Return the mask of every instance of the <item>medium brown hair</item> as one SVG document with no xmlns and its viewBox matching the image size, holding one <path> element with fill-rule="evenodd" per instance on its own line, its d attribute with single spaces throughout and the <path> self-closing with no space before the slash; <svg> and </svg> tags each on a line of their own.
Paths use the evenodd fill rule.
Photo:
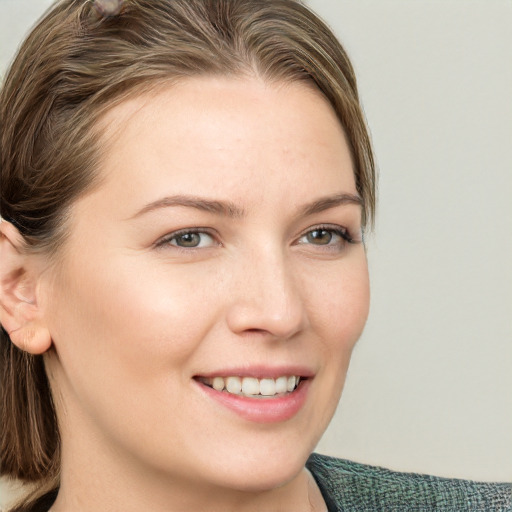
<svg viewBox="0 0 512 512">
<path fill-rule="evenodd" d="M 114 105 L 159 83 L 208 74 L 233 75 L 257 75 L 268 81 L 306 81 L 316 86 L 330 103 L 345 130 L 354 161 L 356 188 L 363 201 L 363 226 L 372 223 L 375 206 L 375 173 L 370 141 L 358 97 L 354 72 L 346 53 L 329 28 L 298 0 L 131 0 L 123 2 L 121 11 L 110 17 L 99 9 L 100 0 L 59 0 L 46 14 L 26 39 L 11 67 L 0 94 L 0 168 L 1 172 L 0 215 L 19 229 L 29 250 L 55 254 L 66 237 L 66 213 L 75 200 L 98 182 L 97 170 L 101 152 L 101 134 L 97 130 L 99 118 Z M 0 337 L 0 474 L 38 484 L 38 495 L 58 485 L 60 460 L 58 427 L 42 356 L 33 356 L 16 349 L 2 328 Z M 27 506 L 18 510 L 36 510 Z"/>
</svg>

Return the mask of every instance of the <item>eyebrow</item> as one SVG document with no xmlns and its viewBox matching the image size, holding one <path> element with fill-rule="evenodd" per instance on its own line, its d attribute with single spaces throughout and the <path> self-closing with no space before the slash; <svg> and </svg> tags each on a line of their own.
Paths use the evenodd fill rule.
<svg viewBox="0 0 512 512">
<path fill-rule="evenodd" d="M 185 207 L 192 208 L 211 213 L 218 214 L 232 218 L 239 218 L 244 217 L 246 213 L 244 209 L 229 201 L 212 200 L 206 198 L 184 195 L 177 195 L 173 196 L 168 196 L 157 200 L 146 205 L 130 218 L 133 219 L 145 214 L 162 208 L 173 207 Z M 309 216 L 335 207 L 349 204 L 353 204 L 362 207 L 363 201 L 359 195 L 347 193 L 341 193 L 330 196 L 324 197 L 307 204 L 300 208 L 299 214 L 303 216 Z"/>
<path fill-rule="evenodd" d="M 240 208 L 232 202 L 226 201 L 211 200 L 206 198 L 184 195 L 177 195 L 162 198 L 148 204 L 131 217 L 132 219 L 140 216 L 146 213 L 163 208 L 172 207 L 185 207 L 192 208 L 229 217 L 243 217 L 245 214 L 244 210 Z"/>
<path fill-rule="evenodd" d="M 300 212 L 304 216 L 306 216 L 321 212 L 335 207 L 349 204 L 353 204 L 358 206 L 363 207 L 363 200 L 359 195 L 347 193 L 334 194 L 334 195 L 321 198 L 310 203 L 301 208 Z"/>
</svg>

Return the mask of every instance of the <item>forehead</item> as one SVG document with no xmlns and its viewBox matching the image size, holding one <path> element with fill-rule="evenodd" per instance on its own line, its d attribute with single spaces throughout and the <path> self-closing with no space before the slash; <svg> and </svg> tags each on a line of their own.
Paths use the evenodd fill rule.
<svg viewBox="0 0 512 512">
<path fill-rule="evenodd" d="M 269 121 L 288 120 L 308 117 L 313 124 L 317 119 L 316 113 L 323 117 L 322 124 L 326 130 L 335 129 L 338 133 L 343 129 L 331 105 L 319 89 L 310 81 L 269 81 L 256 76 L 243 76 L 206 75 L 152 83 L 138 87 L 128 94 L 126 99 L 117 102 L 102 115 L 99 122 L 100 128 L 105 133 L 106 139 L 115 139 L 116 134 L 125 135 L 134 127 L 139 130 L 140 124 L 152 118 L 156 119 L 170 113 L 160 108 L 164 106 L 173 109 L 173 119 L 177 123 L 183 120 L 182 129 L 187 129 L 188 120 L 182 118 L 195 111 L 196 121 L 201 120 L 207 121 L 209 130 L 215 132 L 215 118 L 225 121 L 228 117 L 241 128 L 255 126 L 259 119 L 264 123 Z M 223 125 L 226 133 L 227 126 Z"/>
<path fill-rule="evenodd" d="M 343 129 L 333 109 L 321 93 L 311 86 L 301 82 L 283 83 L 268 83 L 256 78 L 199 77 L 184 80 L 171 85 L 162 85 L 148 93 L 135 96 L 112 108 L 102 119 L 102 142 L 104 147 L 100 171 L 111 188 L 124 188 L 125 200 L 134 195 L 150 202 L 158 192 L 189 193 L 192 186 L 195 193 L 228 196 L 235 199 L 250 186 L 252 200 L 256 203 L 262 199 L 271 185 L 281 187 L 281 193 L 297 191 L 303 196 L 313 193 L 328 195 L 335 189 L 355 193 L 353 165 Z"/>
</svg>

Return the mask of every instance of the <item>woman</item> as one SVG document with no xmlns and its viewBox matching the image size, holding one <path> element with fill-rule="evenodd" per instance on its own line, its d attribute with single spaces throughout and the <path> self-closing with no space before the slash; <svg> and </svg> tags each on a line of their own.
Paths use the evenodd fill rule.
<svg viewBox="0 0 512 512">
<path fill-rule="evenodd" d="M 331 32 L 297 1 L 198 0 L 111 2 L 58 1 L 23 45 L 4 86 L 0 100 L 2 159 L 1 229 L 2 419 L 1 472 L 37 484 L 37 491 L 19 510 L 376 510 L 399 506 L 501 510 L 510 502 L 508 487 L 398 474 L 310 454 L 334 413 L 343 385 L 351 353 L 367 318 L 369 293 L 363 230 L 372 223 L 375 201 L 373 159 L 350 62 Z"/>
</svg>

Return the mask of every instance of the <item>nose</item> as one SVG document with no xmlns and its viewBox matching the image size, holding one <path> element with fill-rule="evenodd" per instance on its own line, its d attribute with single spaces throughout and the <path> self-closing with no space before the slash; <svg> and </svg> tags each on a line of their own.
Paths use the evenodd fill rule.
<svg viewBox="0 0 512 512">
<path fill-rule="evenodd" d="M 227 322 L 231 331 L 237 334 L 258 333 L 278 339 L 289 339 L 306 327 L 307 323 L 307 309 L 303 299 L 299 276 L 294 275 L 293 268 L 288 262 L 286 256 L 279 251 L 254 251 L 239 267 L 239 271 L 232 271 L 231 300 L 227 315 Z"/>
</svg>

